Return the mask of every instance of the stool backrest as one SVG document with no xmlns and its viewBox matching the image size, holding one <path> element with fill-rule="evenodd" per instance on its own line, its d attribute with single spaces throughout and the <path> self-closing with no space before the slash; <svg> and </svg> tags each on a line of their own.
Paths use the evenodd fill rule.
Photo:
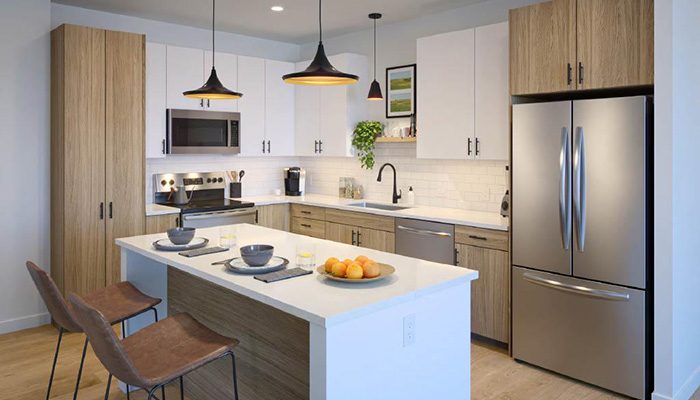
<svg viewBox="0 0 700 400">
<path fill-rule="evenodd" d="M 70 308 L 53 280 L 46 272 L 31 261 L 26 261 L 26 267 L 40 294 L 47 307 L 52 319 L 64 329 L 71 332 L 83 332 L 77 321 L 74 317 Z"/>
<path fill-rule="evenodd" d="M 69 301 L 72 307 L 76 318 L 87 335 L 93 349 L 105 368 L 114 376 L 125 383 L 130 385 L 147 388 L 149 383 L 139 372 L 136 368 L 126 352 L 121 342 L 110 325 L 101 312 L 91 306 L 81 298 L 74 294 L 69 295 Z"/>
</svg>

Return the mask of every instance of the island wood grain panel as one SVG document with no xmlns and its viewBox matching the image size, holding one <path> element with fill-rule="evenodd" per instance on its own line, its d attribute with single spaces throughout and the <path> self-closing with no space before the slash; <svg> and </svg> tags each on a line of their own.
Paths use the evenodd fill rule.
<svg viewBox="0 0 700 400">
<path fill-rule="evenodd" d="M 510 278 L 509 257 L 507 252 L 461 244 L 457 244 L 459 266 L 479 271 L 479 278 L 472 282 L 471 301 L 471 328 L 473 333 L 505 343 L 509 343 L 510 335 Z"/>
<path fill-rule="evenodd" d="M 290 208 L 289 204 L 273 204 L 271 205 L 258 206 L 258 219 L 257 223 L 262 226 L 283 231 L 290 231 Z"/>
<path fill-rule="evenodd" d="M 510 94 L 515 95 L 562 92 L 576 89 L 575 76 L 576 50 L 576 0 L 554 0 L 516 9 L 510 10 L 509 14 Z M 567 72 L 568 64 L 572 67 L 572 80 L 569 84 Z"/>
<path fill-rule="evenodd" d="M 326 239 L 325 228 L 325 222 L 321 220 L 312 219 L 306 218 L 292 217 L 291 226 L 291 232 L 316 238 L 322 239 Z"/>
<path fill-rule="evenodd" d="M 123 32 L 105 31 L 105 55 L 106 143 L 106 163 L 105 176 L 106 198 L 106 279 L 107 285 L 121 281 L 120 265 L 120 248 L 113 242 L 118 238 L 142 235 L 145 231 L 145 45 L 145 35 Z"/>
<path fill-rule="evenodd" d="M 325 218 L 326 209 L 322 207 L 311 206 L 299 204 L 291 204 L 291 213 L 292 217 L 309 218 L 323 221 L 326 217 Z"/>
<path fill-rule="evenodd" d="M 238 339 L 240 343 L 236 350 L 240 400 L 280 400 L 309 399 L 309 323 L 301 319 L 232 291 L 176 269 L 168 267 L 168 313 L 187 312 L 199 321 L 220 334 Z M 230 359 L 223 359 L 206 366 L 186 376 L 186 392 L 189 397 L 201 400 L 216 400 L 232 398 L 231 367 Z"/>
<path fill-rule="evenodd" d="M 455 228 L 455 243 L 467 244 L 475 246 L 500 250 L 505 251 L 509 251 L 509 235 L 507 231 L 501 231 L 458 225 Z"/>
<path fill-rule="evenodd" d="M 594 89 L 646 85 L 653 85 L 653 0 L 577 0 L 577 35 L 578 59 L 583 67 L 582 83 L 578 85 L 578 89 Z"/>
<path fill-rule="evenodd" d="M 62 235 L 63 247 L 52 254 L 59 257 L 62 252 L 62 272 L 63 294 L 75 293 L 82 295 L 105 286 L 105 220 L 100 218 L 100 206 L 105 200 L 105 49 L 105 34 L 103 30 L 64 24 L 52 32 L 53 44 L 61 47 L 53 49 L 54 57 L 63 59 L 52 66 L 63 71 L 54 71 L 53 78 L 63 79 L 63 84 L 53 86 L 62 91 L 51 94 L 57 98 L 54 104 L 60 107 L 51 112 L 56 124 L 62 124 L 62 133 L 56 130 L 58 148 L 53 150 L 52 165 L 58 165 L 63 177 L 54 179 L 56 183 L 62 181 L 62 185 L 54 197 L 62 192 L 62 217 L 55 217 L 51 236 Z"/>
<path fill-rule="evenodd" d="M 178 225 L 179 214 L 167 214 L 163 215 L 158 215 L 150 216 L 146 217 L 146 234 L 164 233 L 169 229 L 177 227 Z"/>
<path fill-rule="evenodd" d="M 326 221 L 359 227 L 380 230 L 390 232 L 394 232 L 394 218 L 370 213 L 354 212 L 328 208 L 325 213 L 326 217 Z"/>
</svg>

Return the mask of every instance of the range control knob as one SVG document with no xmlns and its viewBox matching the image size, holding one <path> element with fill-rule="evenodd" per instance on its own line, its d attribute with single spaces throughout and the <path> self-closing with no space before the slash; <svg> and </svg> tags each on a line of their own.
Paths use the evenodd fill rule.
<svg viewBox="0 0 700 400">
<path fill-rule="evenodd" d="M 207 183 L 211 183 L 212 179 L 211 181 L 211 178 L 207 178 Z"/>
<path fill-rule="evenodd" d="M 166 186 L 167 185 L 167 181 L 165 180 L 161 180 L 161 182 L 160 182 L 162 186 Z"/>
<path fill-rule="evenodd" d="M 223 178 L 221 177 L 218 178 L 218 183 L 222 183 L 223 182 Z"/>
<path fill-rule="evenodd" d="M 169 182 L 169 186 L 170 184 L 171 186 L 175 184 L 175 181 L 171 179 Z"/>
</svg>

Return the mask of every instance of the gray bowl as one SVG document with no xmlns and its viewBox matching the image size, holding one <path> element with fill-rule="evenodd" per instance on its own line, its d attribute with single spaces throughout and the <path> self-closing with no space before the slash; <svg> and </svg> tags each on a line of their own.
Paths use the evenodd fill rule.
<svg viewBox="0 0 700 400">
<path fill-rule="evenodd" d="M 266 265 L 273 255 L 274 247 L 270 245 L 258 244 L 254 244 L 240 247 L 240 251 L 243 261 L 247 264 L 251 266 L 262 266 Z"/>
<path fill-rule="evenodd" d="M 178 227 L 176 228 L 172 228 L 167 230 L 167 235 L 170 240 L 173 244 L 180 245 L 185 245 L 189 243 L 193 240 L 195 233 L 196 228 L 186 227 Z"/>
</svg>

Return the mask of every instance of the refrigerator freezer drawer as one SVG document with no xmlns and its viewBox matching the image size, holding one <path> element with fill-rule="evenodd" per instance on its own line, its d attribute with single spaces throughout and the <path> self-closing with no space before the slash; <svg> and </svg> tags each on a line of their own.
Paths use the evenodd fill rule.
<svg viewBox="0 0 700 400">
<path fill-rule="evenodd" d="M 513 326 L 513 357 L 520 360 L 623 394 L 640 399 L 644 397 L 645 383 L 645 291 L 630 289 L 526 269 L 514 266 L 512 290 Z"/>
</svg>

